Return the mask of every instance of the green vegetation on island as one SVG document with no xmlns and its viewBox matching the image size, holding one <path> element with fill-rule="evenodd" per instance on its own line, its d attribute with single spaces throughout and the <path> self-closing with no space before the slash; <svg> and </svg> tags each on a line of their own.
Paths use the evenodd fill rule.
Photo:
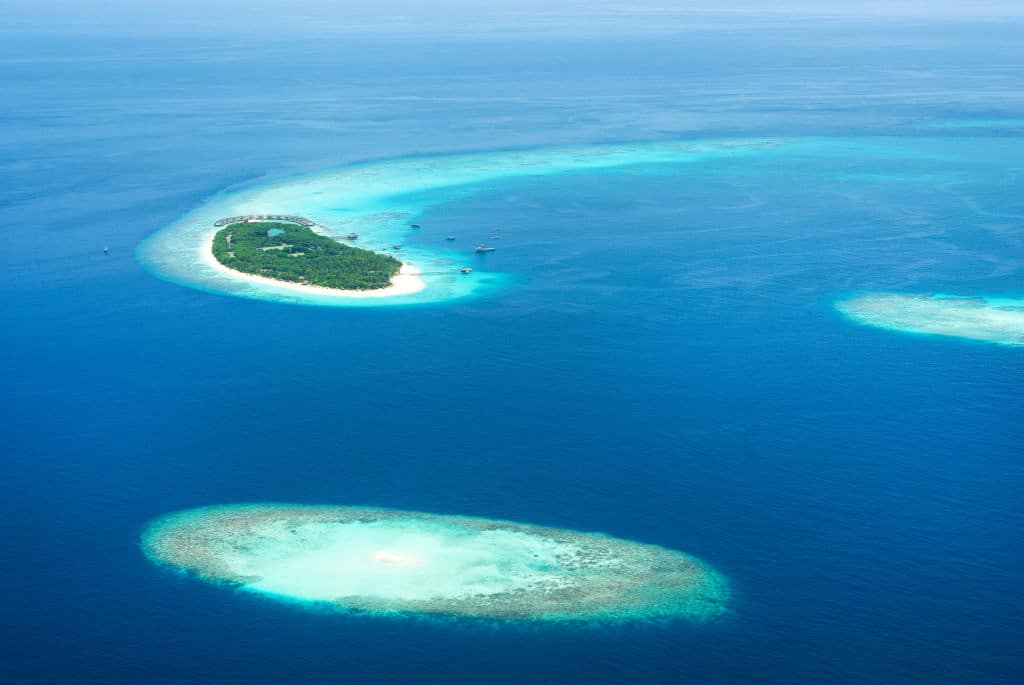
<svg viewBox="0 0 1024 685">
<path fill-rule="evenodd" d="M 313 232 L 309 227 L 287 222 L 269 221 L 231 223 L 216 233 L 213 242 L 213 254 L 217 261 L 230 268 L 242 272 L 290 282 L 347 290 L 367 290 L 387 287 L 401 268 L 401 262 L 392 256 L 350 246 Z"/>
</svg>

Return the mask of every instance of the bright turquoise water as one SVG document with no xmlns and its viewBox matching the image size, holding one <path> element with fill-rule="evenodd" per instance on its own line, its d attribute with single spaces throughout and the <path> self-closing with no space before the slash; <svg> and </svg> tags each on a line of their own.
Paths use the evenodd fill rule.
<svg viewBox="0 0 1024 685">
<path fill-rule="evenodd" d="M 836 300 L 861 291 L 1021 297 L 1024 256 L 1020 132 L 1005 126 L 929 127 L 926 122 L 1024 118 L 1020 23 L 898 22 L 624 19 L 584 30 L 572 21 L 552 32 L 467 31 L 328 35 L 287 25 L 198 35 L 188 22 L 96 25 L 4 23 L 0 45 L 0 198 L 8 228 L 0 254 L 3 426 L 3 597 L 9 632 L 0 677 L 6 683 L 648 682 L 755 683 L 1018 683 L 1024 588 L 1021 349 L 854 325 L 834 309 Z M 533 628 L 327 615 L 188 579 L 149 564 L 137 542 L 148 520 L 189 507 L 257 501 L 330 503 L 481 516 L 603 533 L 694 554 L 730 579 L 730 612 L 712 624 L 654 623 L 603 629 Z M 422 229 L 402 235 L 402 252 L 430 254 L 501 278 L 465 296 L 401 307 L 316 307 L 229 296 L 155 277 L 135 256 L 138 245 L 219 201 L 333 170 L 583 146 L 674 145 L 713 140 L 782 140 L 796 143 L 756 153 L 508 177 L 386 200 L 417 216 Z M 502 226 L 500 249 L 478 258 L 471 250 L 475 229 Z"/>
</svg>

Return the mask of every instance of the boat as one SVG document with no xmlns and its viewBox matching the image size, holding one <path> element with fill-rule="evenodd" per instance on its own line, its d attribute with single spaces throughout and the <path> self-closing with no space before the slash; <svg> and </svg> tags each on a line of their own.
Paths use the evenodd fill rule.
<svg viewBox="0 0 1024 685">
<path fill-rule="evenodd" d="M 487 246 L 481 242 L 474 250 L 478 253 L 483 253 L 492 251 L 496 248 Z"/>
<path fill-rule="evenodd" d="M 109 254 L 109 246 L 104 246 L 103 250 L 104 254 Z"/>
<path fill-rule="evenodd" d="M 470 267 L 463 267 L 459 270 L 464 274 L 468 274 L 472 272 L 472 268 Z"/>
<path fill-rule="evenodd" d="M 349 233 L 346 237 L 346 239 L 351 240 L 355 240 L 358 238 L 358 234 L 354 233 Z"/>
<path fill-rule="evenodd" d="M 401 245 L 399 244 L 395 244 L 393 247 L 394 250 L 399 250 L 401 247 Z"/>
<path fill-rule="evenodd" d="M 448 235 L 446 239 L 449 241 L 453 241 L 455 240 L 455 236 L 453 235 Z"/>
<path fill-rule="evenodd" d="M 420 228 L 420 224 L 415 223 L 411 223 L 410 226 L 417 229 Z"/>
</svg>

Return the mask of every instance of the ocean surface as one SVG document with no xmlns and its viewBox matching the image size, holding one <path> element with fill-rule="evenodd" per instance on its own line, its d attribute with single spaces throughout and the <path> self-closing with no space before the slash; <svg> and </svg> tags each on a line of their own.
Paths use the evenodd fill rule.
<svg viewBox="0 0 1024 685">
<path fill-rule="evenodd" d="M 654 24 L 626 17 L 612 28 L 418 33 L 385 27 L 342 35 L 285 26 L 223 34 L 39 22 L 0 28 L 0 205 L 5 220 L 0 265 L 0 451 L 0 603 L 6 615 L 0 678 L 3 683 L 1020 683 L 1024 677 L 1024 352 L 1020 348 L 858 326 L 834 310 L 836 300 L 866 290 L 1020 298 L 1024 293 L 1024 30 L 1020 22 L 704 21 Z M 478 621 L 345 616 L 209 585 L 152 565 L 139 551 L 139 534 L 153 517 L 189 507 L 263 501 L 375 506 L 489 517 L 609 534 L 695 554 L 728 578 L 733 593 L 728 614 L 709 623 L 661 622 L 611 626 L 499 625 Z M 582 145 L 671 144 L 705 140 L 791 141 L 775 151 L 682 164 L 644 163 L 531 177 L 487 178 L 449 196 L 418 199 L 420 230 L 402 241 L 409 250 L 449 250 L 495 284 L 458 298 L 390 307 L 319 307 L 234 297 L 154 277 L 135 256 L 139 244 L 215 197 L 357 164 Z M 495 253 L 473 255 L 471 238 L 497 224 L 503 235 Z"/>
</svg>

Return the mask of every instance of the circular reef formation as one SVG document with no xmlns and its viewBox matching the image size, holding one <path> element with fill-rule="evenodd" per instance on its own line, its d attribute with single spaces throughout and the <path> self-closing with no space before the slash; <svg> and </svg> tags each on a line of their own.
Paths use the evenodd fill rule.
<svg viewBox="0 0 1024 685">
<path fill-rule="evenodd" d="M 657 618 L 710 619 L 724 612 L 729 593 L 725 579 L 702 561 L 680 552 L 597 534 L 488 519 L 362 507 L 273 504 L 261 503 L 200 508 L 166 515 L 153 521 L 142 535 L 142 550 L 154 562 L 215 582 L 285 600 L 305 602 L 342 611 L 378 614 L 439 615 L 504 620 L 577 621 L 622 621 Z"/>
</svg>

